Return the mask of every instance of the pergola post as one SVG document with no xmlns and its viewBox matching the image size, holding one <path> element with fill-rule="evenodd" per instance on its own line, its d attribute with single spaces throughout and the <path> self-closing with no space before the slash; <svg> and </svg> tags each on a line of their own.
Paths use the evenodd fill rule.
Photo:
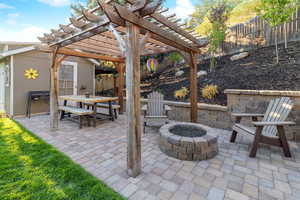
<svg viewBox="0 0 300 200">
<path fill-rule="evenodd" d="M 126 109 L 127 117 L 127 126 L 128 124 L 127 133 L 127 137 L 128 141 L 127 145 L 127 167 L 128 175 L 134 177 L 138 176 L 141 172 L 141 136 L 142 128 L 141 130 L 140 109 L 140 52 L 139 35 L 140 31 L 139 27 L 131 23 L 127 22 L 126 25 L 127 30 L 126 51 L 126 79 L 127 99 L 126 103 L 127 105 Z"/>
<path fill-rule="evenodd" d="M 125 67 L 123 63 L 115 63 L 116 69 L 117 67 L 118 75 L 118 100 L 120 107 L 120 111 L 119 111 L 121 115 L 124 111 L 124 99 L 123 95 L 124 91 L 123 93 L 124 85 L 124 67 Z"/>
<path fill-rule="evenodd" d="M 185 61 L 190 67 L 190 105 L 191 103 L 190 118 L 191 122 L 196 123 L 198 118 L 197 115 L 198 117 L 197 111 L 198 113 L 197 96 L 197 58 L 196 53 L 191 51 L 191 52 L 188 53 L 183 51 L 179 51 Z"/>
<path fill-rule="evenodd" d="M 58 128 L 58 119 L 59 115 L 58 110 L 58 72 L 59 66 L 63 60 L 68 56 L 64 55 L 60 57 L 57 56 L 59 48 L 57 47 L 56 47 L 52 55 L 52 61 L 50 71 L 50 128 L 52 131 L 56 131 Z"/>
<path fill-rule="evenodd" d="M 59 48 L 57 47 L 56 47 L 52 54 L 52 59 L 50 71 L 50 128 L 53 132 L 54 131 L 58 129 L 58 102 L 57 83 L 57 79 L 58 81 L 57 74 L 57 53 Z"/>
<path fill-rule="evenodd" d="M 190 55 L 190 94 L 191 112 L 191 122 L 197 123 L 197 117 L 198 119 L 197 114 L 198 110 L 197 101 L 197 67 L 196 54 L 193 52 L 191 52 Z"/>
<path fill-rule="evenodd" d="M 113 96 L 116 96 L 117 94 L 117 79 L 115 74 L 111 74 L 113 75 Z"/>
</svg>

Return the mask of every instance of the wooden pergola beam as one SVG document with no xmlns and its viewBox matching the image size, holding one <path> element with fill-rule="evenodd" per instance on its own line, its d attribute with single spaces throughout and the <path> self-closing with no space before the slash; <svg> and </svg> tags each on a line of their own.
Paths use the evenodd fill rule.
<svg viewBox="0 0 300 200">
<path fill-rule="evenodd" d="M 108 48 L 110 47 L 105 48 L 105 46 L 98 46 L 92 43 L 86 43 L 82 41 L 81 41 L 68 46 L 75 49 L 77 47 L 75 46 L 81 47 L 85 49 L 89 52 L 93 52 L 93 50 L 97 53 L 105 55 L 118 56 L 120 56 L 120 50 L 115 50 Z"/>
<path fill-rule="evenodd" d="M 88 58 L 98 59 L 107 61 L 118 62 L 124 63 L 125 61 L 125 59 L 124 58 L 108 56 L 104 55 L 99 55 L 94 53 L 90 53 L 78 51 L 66 48 L 59 48 L 57 54 L 61 54 L 69 56 L 73 56 L 77 57 Z M 51 53 L 53 51 L 50 49 L 40 48 L 39 50 L 43 52 Z"/>
<path fill-rule="evenodd" d="M 153 34 L 152 38 L 159 40 L 166 44 L 187 52 L 193 51 L 194 52 L 199 52 L 198 48 L 187 43 L 183 40 L 163 30 L 156 25 L 142 18 L 138 17 L 133 13 L 124 7 L 119 5 L 115 5 L 115 7 L 118 13 L 121 18 L 138 26 L 146 30 L 147 31 L 149 31 Z"/>
<path fill-rule="evenodd" d="M 180 28 L 174 23 L 170 21 L 165 17 L 162 15 L 158 13 L 154 13 L 150 15 L 152 17 L 159 22 L 168 27 L 177 33 L 183 36 L 192 41 L 200 47 L 203 45 L 195 38 L 187 32 Z"/>
<path fill-rule="evenodd" d="M 47 41 L 56 40 L 56 42 L 51 42 L 50 46 L 57 45 L 63 47 L 83 40 L 84 43 L 87 38 L 91 38 L 99 34 L 104 35 L 111 34 L 108 30 L 107 25 L 111 22 L 115 22 L 117 30 L 125 27 L 125 22 L 129 20 L 122 18 L 115 8 L 120 7 L 129 12 L 132 16 L 136 16 L 133 12 L 137 8 L 143 13 L 147 13 L 146 18 L 156 18 L 156 20 L 164 26 L 160 27 L 155 24 L 148 21 L 141 17 L 139 17 L 143 26 L 140 33 L 144 34 L 151 29 L 154 33 L 152 37 L 148 42 L 159 46 L 163 48 L 167 45 L 180 50 L 187 52 L 191 51 L 195 52 L 199 51 L 198 47 L 200 42 L 186 31 L 181 30 L 180 26 L 172 22 L 169 17 L 166 17 L 160 14 L 160 7 L 158 10 L 159 1 L 155 1 L 151 3 L 144 1 L 127 0 L 133 5 L 131 9 L 115 4 L 109 5 L 110 1 L 106 1 L 105 3 L 99 2 L 99 6 L 91 11 L 87 10 L 83 10 L 83 15 L 78 18 L 71 18 L 72 25 L 79 28 L 75 29 L 68 25 L 60 25 L 60 30 L 56 30 L 51 34 L 46 34 L 42 41 Z M 146 49 L 150 49 L 149 52 L 141 53 L 144 55 L 149 55 L 162 52 L 165 50 L 159 51 L 146 44 Z M 100 16 L 93 14 L 95 12 L 100 9 L 102 9 L 106 15 Z M 144 26 L 142 22 L 146 22 L 146 27 Z M 62 38 L 58 37 L 62 35 Z M 110 40 L 107 37 L 105 39 Z M 194 43 L 198 45 L 193 45 Z M 172 49 L 166 50 L 169 51 Z"/>
</svg>

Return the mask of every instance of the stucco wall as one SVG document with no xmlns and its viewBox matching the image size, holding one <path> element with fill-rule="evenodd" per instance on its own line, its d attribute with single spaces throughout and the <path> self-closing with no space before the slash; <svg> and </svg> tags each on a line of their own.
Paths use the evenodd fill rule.
<svg viewBox="0 0 300 200">
<path fill-rule="evenodd" d="M 286 96 L 291 98 L 294 102 L 294 106 L 289 116 L 288 120 L 292 120 L 292 121 L 296 122 L 297 126 L 286 127 L 286 133 L 289 140 L 295 140 L 300 141 L 300 91 L 286 91 L 264 90 L 235 90 L 229 89 L 231 90 L 224 90 L 227 95 L 228 108 L 229 112 L 235 112 L 258 113 L 264 113 L 268 105 L 269 101 L 275 98 Z M 244 122 L 250 124 L 249 120 L 245 120 Z"/>
<path fill-rule="evenodd" d="M 19 115 L 25 115 L 26 111 L 27 93 L 29 91 L 50 90 L 50 54 L 34 51 L 26 53 L 20 54 L 14 56 L 14 116 Z M 87 87 L 87 91 L 92 92 L 93 90 L 93 66 L 91 63 L 84 59 L 72 57 L 68 57 L 65 61 L 72 61 L 78 63 L 78 93 L 81 86 L 83 85 Z M 49 108 L 47 101 L 38 101 L 32 103 L 32 113 L 37 113 L 48 112 Z M 35 80 L 29 80 L 24 77 L 24 71 L 30 68 L 37 69 L 39 73 L 39 77 Z"/>
</svg>

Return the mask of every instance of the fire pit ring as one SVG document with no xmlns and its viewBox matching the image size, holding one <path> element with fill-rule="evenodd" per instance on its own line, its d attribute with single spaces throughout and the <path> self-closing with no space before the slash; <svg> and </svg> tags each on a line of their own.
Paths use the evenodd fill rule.
<svg viewBox="0 0 300 200">
<path fill-rule="evenodd" d="M 202 160 L 206 160 L 212 158 L 217 155 L 218 151 L 218 142 L 217 144 L 218 137 L 216 133 L 211 128 L 204 126 L 200 124 L 180 122 L 173 123 L 167 124 L 160 128 L 159 146 L 162 152 L 163 152 L 169 156 L 182 160 L 197 161 Z"/>
</svg>

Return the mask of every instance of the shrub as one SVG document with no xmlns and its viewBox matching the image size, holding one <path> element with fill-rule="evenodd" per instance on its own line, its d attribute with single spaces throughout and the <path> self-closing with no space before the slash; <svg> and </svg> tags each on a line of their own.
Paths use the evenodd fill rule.
<svg viewBox="0 0 300 200">
<path fill-rule="evenodd" d="M 182 87 L 181 89 L 175 91 L 174 93 L 174 97 L 178 99 L 183 99 L 188 95 L 189 91 L 186 87 Z"/>
<path fill-rule="evenodd" d="M 178 53 L 177 52 L 173 52 L 171 53 L 170 53 L 168 57 L 169 57 L 169 58 L 172 62 L 177 63 L 183 60 L 182 56 Z"/>
<path fill-rule="evenodd" d="M 211 99 L 215 98 L 218 93 L 218 86 L 216 85 L 206 85 L 202 90 L 202 96 L 207 99 Z"/>
</svg>

